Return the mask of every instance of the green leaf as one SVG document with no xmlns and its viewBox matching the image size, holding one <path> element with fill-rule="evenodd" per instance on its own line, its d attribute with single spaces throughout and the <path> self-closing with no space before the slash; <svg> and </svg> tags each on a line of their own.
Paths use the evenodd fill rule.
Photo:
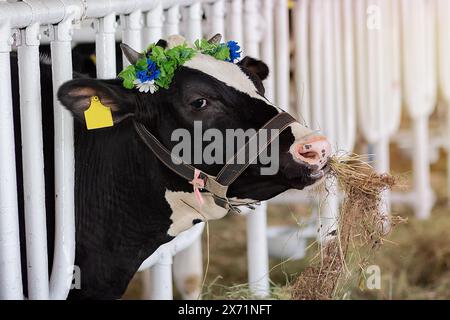
<svg viewBox="0 0 450 320">
<path fill-rule="evenodd" d="M 123 82 L 123 86 L 128 89 L 133 89 L 134 87 L 134 81 L 127 79 L 126 78 Z"/>
<path fill-rule="evenodd" d="M 215 58 L 223 61 L 230 58 L 230 52 L 228 47 L 226 46 L 220 46 L 217 51 L 214 55 Z"/>
<path fill-rule="evenodd" d="M 146 70 L 148 67 L 147 58 L 145 57 L 140 59 L 136 62 L 136 66 L 138 70 Z"/>
</svg>

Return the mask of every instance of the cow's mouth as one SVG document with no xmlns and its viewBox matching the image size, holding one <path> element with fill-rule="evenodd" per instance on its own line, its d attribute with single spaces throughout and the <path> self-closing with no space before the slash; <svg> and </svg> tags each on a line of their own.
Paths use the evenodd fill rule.
<svg viewBox="0 0 450 320">
<path fill-rule="evenodd" d="M 329 164 L 324 165 L 321 169 L 307 165 L 306 173 L 304 170 L 301 175 L 292 176 L 288 178 L 290 187 L 296 189 L 303 189 L 308 186 L 317 185 L 321 184 L 325 179 L 326 175 L 330 172 L 330 168 Z M 290 173 L 297 172 L 298 175 L 298 167 L 293 170 L 291 166 Z"/>
<path fill-rule="evenodd" d="M 330 167 L 327 163 L 324 167 L 318 170 L 316 170 L 310 173 L 309 176 L 310 178 L 316 181 L 321 179 L 330 171 Z"/>
</svg>

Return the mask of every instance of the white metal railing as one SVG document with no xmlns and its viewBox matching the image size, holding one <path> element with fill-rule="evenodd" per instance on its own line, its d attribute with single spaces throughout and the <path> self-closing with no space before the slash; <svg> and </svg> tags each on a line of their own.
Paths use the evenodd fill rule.
<svg viewBox="0 0 450 320">
<path fill-rule="evenodd" d="M 48 27 L 53 66 L 59 66 L 52 69 L 54 93 L 60 84 L 72 78 L 71 47 L 75 41 L 95 41 L 98 78 L 114 78 L 117 75 L 115 43 L 119 38 L 137 50 L 166 35 L 181 32 L 189 41 L 219 32 L 227 38 L 242 42 L 244 53 L 265 60 L 272 72 L 265 82 L 268 98 L 284 109 L 299 113 L 308 125 L 323 130 L 333 141 L 336 149 L 352 151 L 356 136 L 356 126 L 369 143 L 374 144 L 378 171 L 389 170 L 389 138 L 399 129 L 401 96 L 413 121 L 415 144 L 414 160 L 415 189 L 412 195 L 392 194 L 392 201 L 408 200 L 416 209 L 416 215 L 422 218 L 428 217 L 432 206 L 428 159 L 425 147 L 428 142 L 427 120 L 437 101 L 436 93 L 438 84 L 445 104 L 450 105 L 450 38 L 446 21 L 450 18 L 450 6 L 447 0 L 296 0 L 292 11 L 293 28 L 289 30 L 287 0 L 29 0 L 10 3 L 0 0 L 0 299 L 23 299 L 18 226 L 17 190 L 14 146 L 21 141 L 14 141 L 10 72 L 11 45 L 18 46 L 26 220 L 29 298 L 65 299 L 72 279 L 75 239 L 74 236 L 73 117 L 55 101 L 55 201 L 56 201 L 55 253 L 50 279 L 47 278 L 42 142 L 41 138 L 38 48 L 40 44 L 40 27 Z M 263 296 L 269 293 L 266 221 L 267 203 L 260 207 L 247 220 L 249 286 L 256 294 Z M 175 242 L 158 251 L 145 264 L 158 266 L 149 275 L 155 284 L 149 289 L 150 297 L 171 298 L 171 274 L 172 255 L 179 251 Z M 192 229 L 190 240 L 183 244 L 185 258 L 181 256 L 175 262 L 198 274 L 198 266 L 202 264 L 199 238 L 192 236 L 200 227 Z M 290 104 L 290 41 L 294 41 L 296 103 Z M 330 198 L 327 208 L 321 210 L 332 226 L 339 200 L 337 196 Z M 274 199 L 274 202 L 307 202 L 300 192 L 288 193 Z M 372 20 L 381 24 L 379 29 L 367 27 Z M 93 27 L 85 27 L 81 21 L 93 21 Z M 194 241 L 192 247 L 184 248 L 186 243 Z M 196 260 L 192 263 L 186 263 L 187 259 Z"/>
</svg>

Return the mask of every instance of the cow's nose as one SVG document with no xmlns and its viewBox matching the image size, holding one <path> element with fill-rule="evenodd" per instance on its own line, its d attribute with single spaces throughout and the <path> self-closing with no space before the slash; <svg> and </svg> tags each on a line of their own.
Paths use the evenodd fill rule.
<svg viewBox="0 0 450 320">
<path fill-rule="evenodd" d="M 313 166 L 317 166 L 317 169 L 321 169 L 326 165 L 327 161 L 331 154 L 331 145 L 328 140 L 323 136 L 319 135 L 315 135 L 309 137 L 303 141 L 297 142 L 292 146 L 291 151 L 295 159 L 296 159 L 309 164 Z"/>
</svg>

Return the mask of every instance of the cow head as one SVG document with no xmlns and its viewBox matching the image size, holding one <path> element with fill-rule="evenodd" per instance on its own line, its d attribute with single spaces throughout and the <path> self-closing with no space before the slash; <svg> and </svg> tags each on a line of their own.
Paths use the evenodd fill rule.
<svg viewBox="0 0 450 320">
<path fill-rule="evenodd" d="M 210 129 L 215 129 L 226 137 L 226 129 L 257 130 L 278 113 L 282 111 L 265 98 L 263 82 L 269 74 L 268 66 L 260 61 L 246 56 L 237 64 L 218 60 L 208 55 L 197 53 L 194 57 L 178 68 L 168 89 L 161 89 L 152 94 L 124 88 L 121 80 L 76 79 L 68 82 L 61 87 L 58 93 L 58 98 L 73 114 L 76 119 L 84 122 L 84 111 L 89 107 L 91 96 L 98 96 L 103 104 L 111 107 L 115 126 L 98 130 L 115 130 L 119 126 L 129 126 L 128 140 L 139 140 L 131 123 L 133 119 L 142 123 L 169 149 L 175 148 L 180 141 L 173 141 L 173 132 L 181 128 L 192 134 L 191 152 L 193 165 L 203 171 L 211 175 L 216 175 L 226 161 L 227 153 L 216 154 L 215 158 L 221 158 L 221 163 L 207 163 L 201 156 L 199 161 L 194 161 L 198 143 L 195 139 L 195 123 L 201 123 L 201 129 L 203 133 Z M 265 165 L 260 161 L 249 166 L 243 173 L 229 188 L 227 196 L 242 199 L 267 200 L 289 189 L 301 189 L 319 182 L 325 174 L 327 161 L 330 154 L 330 145 L 324 136 L 319 135 L 297 122 L 292 124 L 279 135 L 277 155 L 278 169 L 272 174 L 264 175 L 260 169 Z M 192 186 L 185 181 L 179 182 L 167 181 L 166 189 L 173 193 L 192 194 Z M 172 47 L 180 43 L 180 37 L 173 37 L 166 41 L 159 41 L 160 46 Z M 140 54 L 125 46 L 124 53 L 133 64 Z M 171 194 L 165 196 L 175 211 Z M 227 142 L 225 137 L 220 143 L 226 150 Z M 201 141 L 202 150 L 208 145 L 209 141 Z M 174 234 L 178 232 L 168 232 Z"/>
</svg>

